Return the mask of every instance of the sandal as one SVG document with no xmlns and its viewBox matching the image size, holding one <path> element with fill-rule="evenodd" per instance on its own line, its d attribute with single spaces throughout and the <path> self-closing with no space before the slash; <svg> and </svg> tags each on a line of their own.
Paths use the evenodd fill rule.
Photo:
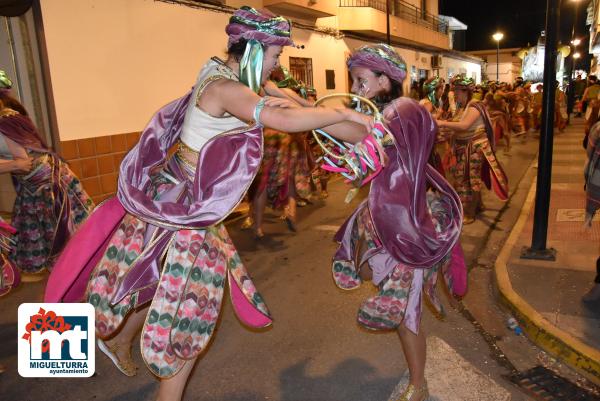
<svg viewBox="0 0 600 401">
<path fill-rule="evenodd" d="M 243 221 L 241 227 L 242 230 L 246 230 L 251 228 L 253 226 L 254 222 L 252 217 L 251 216 L 247 216 Z"/>
<path fill-rule="evenodd" d="M 420 388 L 416 388 L 413 384 L 409 384 L 403 393 L 397 398 L 393 401 L 426 401 L 429 395 L 426 381 Z"/>
<path fill-rule="evenodd" d="M 98 347 L 114 364 L 121 372 L 127 376 L 131 377 L 136 375 L 137 371 L 137 367 L 133 361 L 131 355 L 131 349 L 129 344 L 128 349 L 127 359 L 121 360 L 117 354 L 122 345 L 116 344 L 110 346 L 101 339 L 97 339 L 97 343 Z"/>
<path fill-rule="evenodd" d="M 463 225 L 467 225 L 471 224 L 475 222 L 475 219 L 473 217 L 465 216 L 463 218 Z"/>
</svg>

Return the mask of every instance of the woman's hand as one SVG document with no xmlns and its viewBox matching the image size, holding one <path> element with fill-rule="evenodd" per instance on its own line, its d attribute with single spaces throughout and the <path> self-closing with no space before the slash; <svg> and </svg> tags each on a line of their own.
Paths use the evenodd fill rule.
<svg viewBox="0 0 600 401">
<path fill-rule="evenodd" d="M 374 126 L 374 121 L 373 117 L 357 112 L 351 109 L 339 109 L 346 115 L 346 120 L 362 125 L 367 131 L 369 134 L 373 130 Z"/>
<path fill-rule="evenodd" d="M 16 159 L 12 162 L 14 162 L 14 169 L 13 171 L 17 173 L 27 173 L 31 170 L 32 166 L 32 158 L 27 157 L 29 158 L 22 158 Z"/>
</svg>

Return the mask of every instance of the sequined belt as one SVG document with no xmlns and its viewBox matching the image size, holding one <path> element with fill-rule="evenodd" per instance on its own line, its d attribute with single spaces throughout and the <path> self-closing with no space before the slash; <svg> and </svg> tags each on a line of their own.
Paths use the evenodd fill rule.
<svg viewBox="0 0 600 401">
<path fill-rule="evenodd" d="M 190 153 L 195 154 L 197 158 L 199 156 L 199 152 L 193 149 L 181 141 L 179 141 L 177 147 L 176 153 L 178 157 L 184 164 L 193 169 L 197 168 L 196 167 L 196 163 L 190 160 L 186 155 L 189 155 Z"/>
</svg>

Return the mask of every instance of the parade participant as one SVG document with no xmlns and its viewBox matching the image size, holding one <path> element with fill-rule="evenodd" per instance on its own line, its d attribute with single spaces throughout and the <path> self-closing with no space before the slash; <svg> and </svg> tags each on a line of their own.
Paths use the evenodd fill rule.
<svg viewBox="0 0 600 401">
<path fill-rule="evenodd" d="M 554 126 L 558 128 L 559 132 L 564 132 L 568 121 L 568 117 L 566 109 L 567 105 L 566 102 L 567 100 L 564 92 L 560 88 L 559 83 L 560 82 L 556 81 L 555 98 L 555 105 L 554 114 L 555 112 Z"/>
<path fill-rule="evenodd" d="M 529 130 L 530 124 L 529 103 L 529 99 L 523 86 L 520 84 L 510 96 L 512 108 L 511 107 L 512 121 L 512 128 L 517 136 L 525 135 Z"/>
<path fill-rule="evenodd" d="M 89 277 L 85 299 L 95 307 L 98 346 L 128 377 L 137 374 L 130 350 L 134 338 L 142 328 L 140 347 L 145 365 L 161 380 L 157 400 L 181 400 L 187 380 L 199 355 L 207 346 L 216 328 L 225 287 L 229 287 L 231 303 L 240 321 L 252 327 L 265 327 L 272 323 L 271 315 L 240 259 L 223 223 L 243 198 L 259 169 L 263 148 L 262 125 L 287 132 L 301 132 L 325 126 L 335 135 L 348 142 L 361 141 L 373 126 L 373 119 L 349 109 L 293 107 L 289 100 L 262 97 L 258 95 L 270 74 L 278 65 L 283 46 L 292 45 L 289 20 L 244 6 L 233 14 L 226 29 L 229 36 L 227 60 L 223 61 L 213 56 L 202 69 L 192 92 L 160 109 L 142 133 L 139 143 L 125 156 L 120 169 L 117 197 L 105 203 L 95 211 L 66 249 L 49 280 L 45 296 L 46 301 L 67 301 L 80 299 Z M 171 157 L 168 151 L 176 144 L 177 150 Z M 72 273 L 74 265 L 78 271 L 77 277 Z"/>
<path fill-rule="evenodd" d="M 585 135 L 583 141 L 583 147 L 587 149 L 587 143 L 590 130 L 593 125 L 598 121 L 598 117 L 600 110 L 600 99 L 597 98 L 600 94 L 600 83 L 595 75 L 590 75 L 588 78 L 588 87 L 584 90 L 582 101 L 583 99 L 585 110 Z"/>
<path fill-rule="evenodd" d="M 543 102 L 543 84 L 539 83 L 541 84 L 536 85 L 536 93 L 533 94 L 533 113 L 532 111 L 534 122 L 534 126 L 536 130 L 539 130 L 541 126 L 542 100 Z"/>
<path fill-rule="evenodd" d="M 582 110 L 581 101 L 586 87 L 586 83 L 582 78 L 581 74 L 577 74 L 575 81 L 573 82 L 574 94 L 574 99 L 576 107 L 575 108 L 576 117 L 581 117 Z"/>
<path fill-rule="evenodd" d="M 418 102 L 426 108 L 428 112 L 429 112 L 436 117 L 440 114 L 441 102 L 441 97 L 443 93 L 445 84 L 443 78 L 437 77 L 432 77 L 426 81 L 423 85 L 423 93 L 425 97 Z"/>
<path fill-rule="evenodd" d="M 281 217 L 286 223 L 290 231 L 296 232 L 297 202 L 310 196 L 310 174 L 308 162 L 306 139 L 306 134 L 292 134 L 272 129 L 264 129 L 264 154 L 260 170 L 249 192 L 251 203 L 251 212 L 242 224 L 242 229 L 251 228 L 255 239 L 260 240 L 266 239 L 262 226 L 265 206 L 268 206 L 274 210 L 283 210 Z M 308 94 L 305 86 L 292 77 L 283 66 L 271 73 L 271 81 L 276 82 L 277 86 L 286 97 L 304 106 L 312 106 L 312 102 L 307 101 Z"/>
<path fill-rule="evenodd" d="M 586 183 L 585 187 L 586 191 L 586 208 L 585 225 L 591 228 L 592 221 L 600 206 L 600 123 L 596 123 L 592 128 L 590 132 L 587 150 L 586 149 L 588 158 L 584 174 Z M 600 256 L 596 261 L 596 275 L 591 288 L 582 298 L 583 301 L 590 303 L 600 301 Z"/>
<path fill-rule="evenodd" d="M 430 113 L 411 99 L 402 97 L 402 83 L 406 75 L 406 64 L 392 48 L 383 44 L 362 46 L 347 61 L 353 81 L 352 92 L 377 102 L 383 109 L 390 135 L 381 142 L 388 162 L 380 173 L 372 179 L 369 195 L 334 236 L 340 245 L 333 259 L 333 274 L 336 284 L 343 289 L 356 289 L 364 280 L 371 278 L 380 291 L 378 295 L 363 302 L 358 313 L 358 322 L 369 329 L 398 331 L 410 373 L 409 384 L 398 400 L 409 401 L 421 401 L 427 399 L 428 393 L 424 372 L 426 355 L 425 332 L 420 326 L 423 297 L 427 297 L 440 312 L 441 305 L 435 293 L 438 272 L 442 270 L 451 291 L 463 295 L 466 290 L 466 270 L 458 242 L 461 229 L 461 210 L 459 198 L 452 188 L 427 162 L 435 139 L 436 127 Z M 450 253 L 456 256 L 453 260 L 454 275 L 450 273 Z"/>
<path fill-rule="evenodd" d="M 496 143 L 502 139 L 506 142 L 505 153 L 510 153 L 510 142 L 511 134 L 508 114 L 504 98 L 501 94 L 495 94 L 488 92 L 485 96 L 484 103 L 489 113 L 493 131 L 494 131 L 494 139 Z"/>
<path fill-rule="evenodd" d="M 4 72 L 0 70 L 0 160 L 0 169 L 11 173 L 16 192 L 16 197 L 13 211 L 12 224 L 18 231 L 15 239 L 16 243 L 10 255 L 10 259 L 23 273 L 23 279 L 28 281 L 41 280 L 45 269 L 51 269 L 55 258 L 73 233 L 86 218 L 93 207 L 93 203 L 82 187 L 80 181 L 61 158 L 47 147 L 22 105 L 10 93 L 11 82 Z"/>
<path fill-rule="evenodd" d="M 438 77 L 434 77 L 427 80 L 423 86 L 423 90 L 425 97 L 419 102 L 427 111 L 431 113 L 434 119 L 441 118 L 443 111 L 441 107 L 441 97 L 443 93 L 445 84 L 443 79 Z M 430 158 L 430 164 L 435 167 L 437 171 L 445 177 L 445 169 L 443 164 L 443 160 L 447 159 L 446 154 L 452 150 L 446 138 L 442 133 L 438 132 L 436 134 L 436 140 Z"/>
<path fill-rule="evenodd" d="M 15 266 L 9 259 L 9 255 L 15 244 L 13 237 L 16 232 L 15 228 L 8 224 L 0 217 L 0 297 L 6 295 L 14 288 L 18 286 L 20 282 L 20 275 L 18 270 Z M 2 368 L 0 364 L 0 371 Z"/>
<path fill-rule="evenodd" d="M 488 188 L 493 187 L 494 191 L 501 200 L 506 200 L 508 196 L 508 180 L 495 154 L 494 136 L 488 112 L 483 103 L 471 99 L 473 84 L 472 79 L 459 76 L 452 80 L 458 103 L 464 108 L 459 121 L 446 121 L 438 120 L 438 125 L 442 128 L 449 128 L 453 130 L 454 148 L 454 154 L 456 158 L 456 165 L 454 169 L 455 187 L 460 197 L 464 212 L 464 224 L 473 223 L 478 213 L 484 209 L 481 197 L 482 184 L 485 183 Z"/>
</svg>

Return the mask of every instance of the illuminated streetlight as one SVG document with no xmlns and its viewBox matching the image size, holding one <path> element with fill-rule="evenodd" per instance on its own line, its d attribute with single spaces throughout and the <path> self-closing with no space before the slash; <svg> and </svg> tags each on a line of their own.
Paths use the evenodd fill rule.
<svg viewBox="0 0 600 401">
<path fill-rule="evenodd" d="M 581 42 L 581 40 L 577 38 L 575 40 L 574 38 L 571 42 L 574 46 L 578 46 Z"/>
<path fill-rule="evenodd" d="M 573 58 L 576 59 L 580 58 L 581 56 L 582 55 L 578 52 L 577 52 L 573 54 Z"/>
<path fill-rule="evenodd" d="M 499 42 L 503 39 L 504 35 L 504 34 L 500 32 L 496 32 L 496 33 L 492 35 L 493 38 L 497 43 L 497 81 L 499 81 Z"/>
</svg>

